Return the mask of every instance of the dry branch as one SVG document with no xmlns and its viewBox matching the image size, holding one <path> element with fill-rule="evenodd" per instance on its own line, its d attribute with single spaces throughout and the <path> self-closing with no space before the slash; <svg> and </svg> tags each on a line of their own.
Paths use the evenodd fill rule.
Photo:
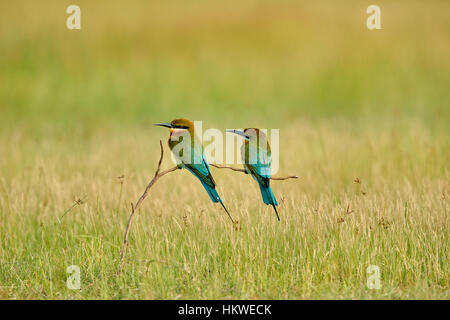
<svg viewBox="0 0 450 320">
<path fill-rule="evenodd" d="M 161 172 L 160 173 L 160 168 L 163 160 L 164 152 L 162 141 L 160 141 L 160 147 L 161 153 L 157 169 L 153 178 L 149 183 L 141 196 L 136 203 L 136 205 L 131 204 L 131 211 L 124 236 L 124 239 L 120 256 L 119 268 L 118 269 L 117 274 L 120 274 L 123 268 L 124 263 L 127 251 L 128 243 L 128 237 L 132 222 L 132 218 L 143 201 L 147 196 L 151 187 L 155 184 L 158 179 L 167 174 L 171 172 L 175 171 L 180 168 L 177 166 L 174 167 Z M 223 165 L 212 164 L 210 165 L 219 169 L 224 168 L 229 169 L 234 171 L 246 173 L 245 169 L 232 168 L 234 167 Z M 297 179 L 299 176 L 289 176 L 285 177 L 271 177 L 272 180 L 278 180 Z"/>
<path fill-rule="evenodd" d="M 127 250 L 128 244 L 128 237 L 130 228 L 132 223 L 132 219 L 135 213 L 143 201 L 147 196 L 150 189 L 158 179 L 165 175 L 178 169 L 180 169 L 176 166 L 160 173 L 160 169 L 164 154 L 164 150 L 163 148 L 162 141 L 160 141 L 160 147 L 161 153 L 157 169 L 153 178 L 149 183 L 146 188 L 144 192 L 138 200 L 135 206 L 131 202 L 131 212 L 128 221 L 127 226 L 124 237 L 124 240 L 121 252 L 119 266 L 117 274 L 120 274 L 122 270 Z"/>
</svg>

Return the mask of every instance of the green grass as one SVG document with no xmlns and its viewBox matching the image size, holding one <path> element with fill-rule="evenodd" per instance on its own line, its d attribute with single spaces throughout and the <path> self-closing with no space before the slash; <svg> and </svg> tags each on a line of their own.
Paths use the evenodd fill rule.
<svg viewBox="0 0 450 320">
<path fill-rule="evenodd" d="M 351 0 L 338 5 L 333 2 L 247 1 L 228 4 L 217 1 L 173 2 L 139 1 L 131 5 L 81 1 L 82 31 L 70 31 L 65 28 L 65 9 L 71 2 L 31 4 L 22 0 L 0 5 L 0 299 L 132 299 L 136 298 L 159 299 L 195 298 L 294 299 L 449 299 L 450 93 L 449 3 L 442 1 L 380 1 L 383 31 L 370 31 L 365 28 L 365 4 Z M 185 171 L 174 172 L 158 181 L 133 222 L 126 265 L 120 277 L 116 272 L 131 201 L 135 203 L 155 171 L 159 154 L 158 140 L 167 140 L 167 132 L 150 124 L 183 117 L 204 121 L 204 128 L 262 127 L 280 129 L 280 175 L 298 174 L 299 181 L 273 181 L 272 187 L 280 203 L 280 224 L 271 209 L 262 204 L 258 188 L 248 176 L 226 170 L 212 169 L 222 198 L 239 224 L 233 227 L 220 207 L 211 203 L 198 181 Z M 66 268 L 72 264 L 81 267 L 81 290 L 68 290 Z M 366 269 L 370 264 L 381 267 L 381 290 L 368 290 Z M 85 201 L 68 211 L 79 197 Z M 166 156 L 163 167 L 173 166 Z"/>
</svg>

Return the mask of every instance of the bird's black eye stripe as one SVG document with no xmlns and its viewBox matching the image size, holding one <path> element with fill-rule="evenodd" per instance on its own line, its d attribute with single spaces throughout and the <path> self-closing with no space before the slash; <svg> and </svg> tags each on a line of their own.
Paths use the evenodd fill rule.
<svg viewBox="0 0 450 320">
<path fill-rule="evenodd" d="M 178 125 L 174 126 L 175 128 L 180 129 L 188 129 L 188 127 L 186 126 L 181 125 Z"/>
</svg>

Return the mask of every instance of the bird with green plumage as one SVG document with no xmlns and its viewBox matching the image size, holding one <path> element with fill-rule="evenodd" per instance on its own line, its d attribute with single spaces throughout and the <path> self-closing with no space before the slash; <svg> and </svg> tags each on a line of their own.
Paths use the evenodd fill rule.
<svg viewBox="0 0 450 320">
<path fill-rule="evenodd" d="M 168 123 L 157 123 L 153 125 L 169 128 L 170 134 L 168 144 L 178 163 L 178 167 L 182 169 L 185 168 L 195 176 L 200 181 L 207 192 L 211 200 L 215 203 L 219 202 L 226 212 L 233 223 L 234 221 L 216 190 L 216 183 L 212 176 L 209 164 L 205 156 L 204 149 L 200 139 L 195 135 L 194 124 L 191 120 L 180 118 L 182 119 L 176 119 Z"/>
<path fill-rule="evenodd" d="M 242 136 L 244 139 L 241 149 L 241 154 L 245 171 L 252 176 L 259 186 L 263 200 L 266 205 L 271 205 L 275 211 L 278 220 L 280 220 L 276 207 L 278 203 L 270 186 L 271 174 L 271 160 L 272 162 L 270 145 L 264 132 L 257 128 L 247 128 L 242 131 L 238 130 L 226 130 L 229 132 Z"/>
</svg>

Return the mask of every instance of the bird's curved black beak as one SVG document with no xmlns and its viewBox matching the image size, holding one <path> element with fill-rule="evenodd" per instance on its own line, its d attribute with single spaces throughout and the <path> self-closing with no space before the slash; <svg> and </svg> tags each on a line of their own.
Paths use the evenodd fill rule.
<svg viewBox="0 0 450 320">
<path fill-rule="evenodd" d="M 169 123 L 154 123 L 156 124 L 152 124 L 156 126 L 161 126 L 169 128 L 170 128 L 174 127 Z"/>
<path fill-rule="evenodd" d="M 226 132 L 228 132 L 233 133 L 239 135 L 243 137 L 247 140 L 251 139 L 250 138 L 250 136 L 246 134 L 242 131 L 233 129 L 227 129 Z"/>
</svg>

